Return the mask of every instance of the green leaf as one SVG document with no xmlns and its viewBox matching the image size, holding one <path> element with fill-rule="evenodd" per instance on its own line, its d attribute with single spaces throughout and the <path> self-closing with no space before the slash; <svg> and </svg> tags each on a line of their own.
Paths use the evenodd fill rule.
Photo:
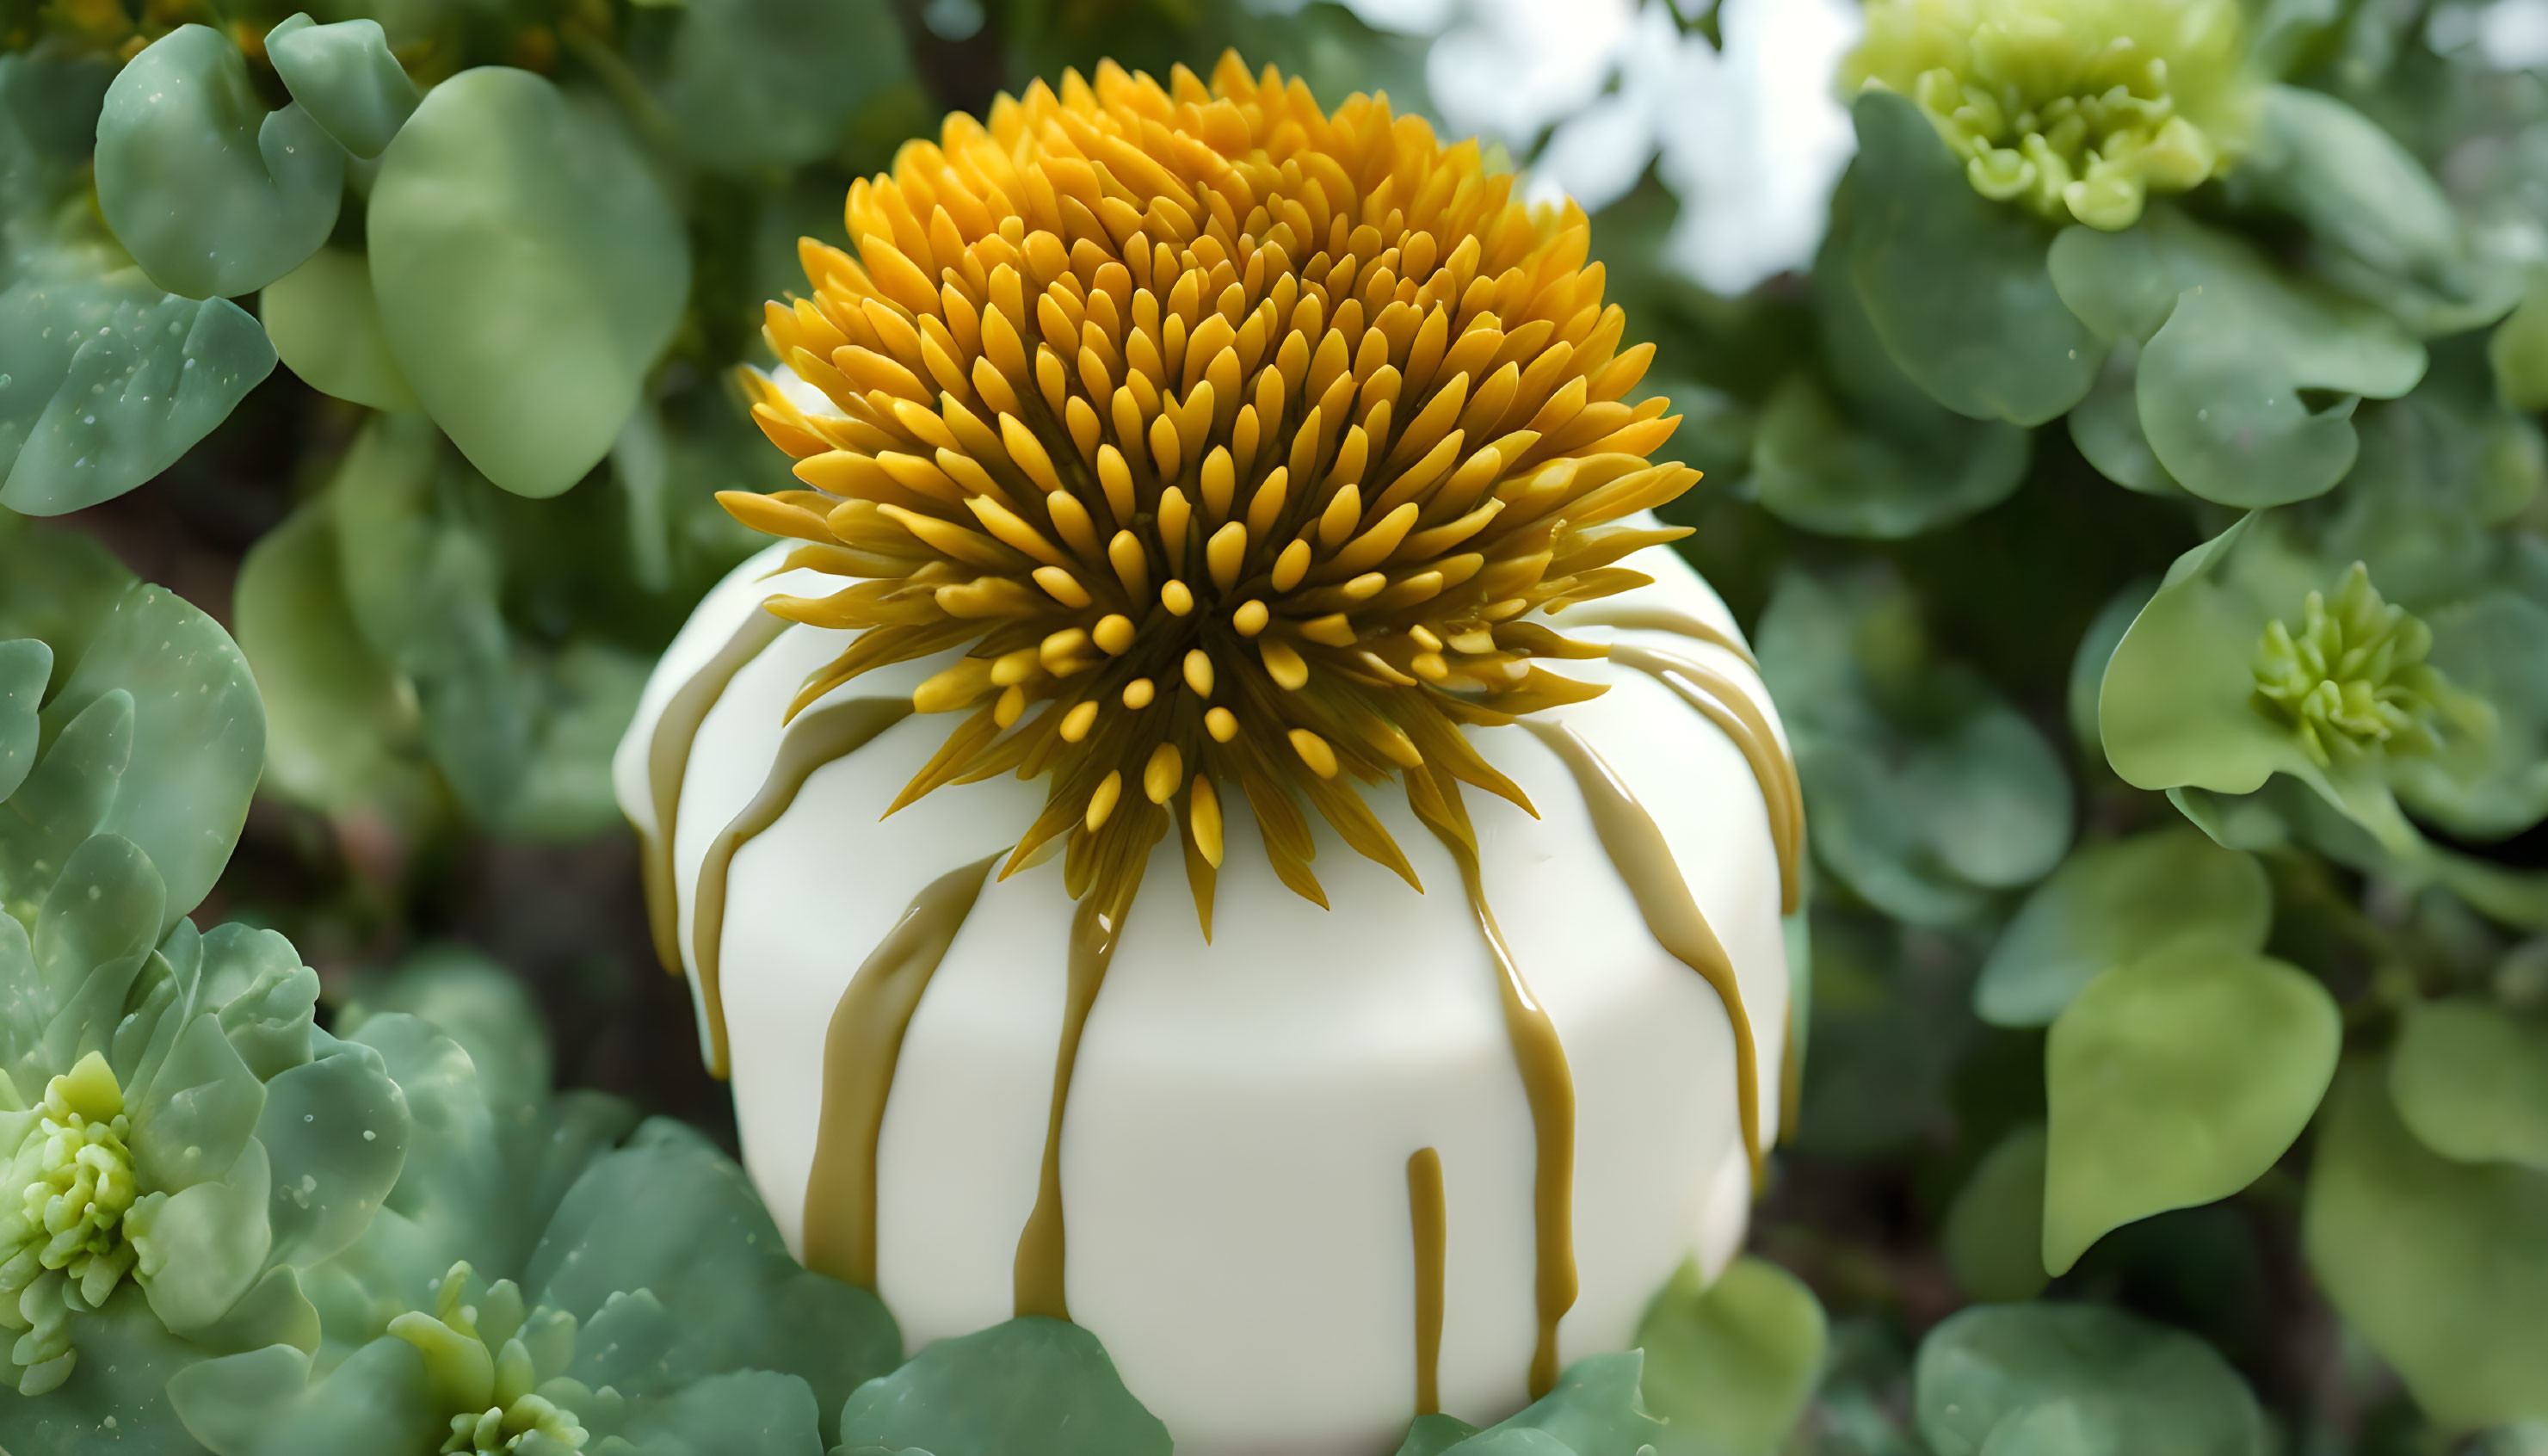
<svg viewBox="0 0 2548 1456">
<path fill-rule="evenodd" d="M 1813 531 L 1872 538 L 1907 537 L 1976 512 L 2005 499 L 2022 480 L 2030 452 L 2027 432 L 2003 422 L 1968 420 L 1940 405 L 1891 363 L 1856 289 L 1845 284 L 1816 290 L 1815 303 L 1829 390 L 1808 373 L 1793 374 L 1774 392 L 1758 417 L 1751 454 L 1752 485 L 1764 509 Z M 1857 234 L 1853 208 L 1840 206 L 1815 261 L 1818 277 L 1842 279 Z"/>
<path fill-rule="evenodd" d="M 313 1355 L 318 1350 L 322 1332 L 318 1313 L 301 1289 L 295 1269 L 277 1264 L 265 1272 L 219 1320 L 190 1332 L 189 1339 L 211 1352 L 225 1354 L 256 1350 L 280 1344 Z"/>
<path fill-rule="evenodd" d="M 1974 193 L 1955 157 L 1913 101 L 1890 92 L 1868 89 L 1853 103 L 1861 150 L 1846 185 L 1859 220 L 1848 271 L 1878 336 L 1901 369 L 1947 408 L 1972 417 L 2034 426 L 2062 414 L 2088 393 L 2104 357 L 2104 345 L 2064 305 L 2045 267 L 2048 229 L 2019 211 L 1994 204 Z"/>
<path fill-rule="evenodd" d="M 280 933 L 228 922 L 202 936 L 202 964 L 199 1004 L 218 1012 L 225 1036 L 259 1079 L 270 1079 L 311 1059 L 314 1015 L 319 984 L 316 971 L 304 965 L 297 950 Z"/>
<path fill-rule="evenodd" d="M 1554 1389 L 1516 1414 L 1447 1449 L 1463 1456 L 1637 1456 L 1640 1451 L 1655 1450 L 1666 1429 L 1640 1406 L 1640 1391 L 1643 1357 L 1637 1350 L 1588 1356 L 1565 1369 Z"/>
<path fill-rule="evenodd" d="M 811 1390 L 797 1377 L 755 1370 L 711 1376 L 689 1384 L 666 1398 L 636 1404 L 614 1439 L 628 1442 L 628 1456 L 805 1456 L 821 1448 L 818 1409 Z M 606 1446 L 616 1456 L 622 1447 Z"/>
<path fill-rule="evenodd" d="M 2036 1297 L 2049 1281 L 2042 1259 L 2047 1137 L 2044 1126 L 2034 1123 L 2006 1136 L 1971 1172 L 1950 1208 L 1941 1237 L 1942 1250 L 1958 1286 L 1972 1300 L 1985 1303 L 2020 1302 Z"/>
<path fill-rule="evenodd" d="M 299 378 L 327 394 L 383 410 L 414 410 L 419 407 L 389 346 L 372 286 L 368 255 L 323 246 L 290 273 L 268 285 L 259 298 L 258 313 L 277 355 Z"/>
<path fill-rule="evenodd" d="M 402 1172 L 411 1129 L 407 1103 L 376 1049 L 321 1034 L 319 1055 L 271 1079 L 257 1135 L 271 1155 L 274 1178 L 271 1217 L 277 1262 L 300 1265 L 319 1262 L 347 1246 L 366 1228 Z"/>
<path fill-rule="evenodd" d="M 2422 347 L 2386 315 L 2316 284 L 2287 276 L 2242 241 L 2190 220 L 2174 208 L 2154 205 L 2137 228 L 2116 234 L 2074 225 L 2052 242 L 2048 274 L 2070 308 L 2103 339 L 2142 345 L 2133 367 L 2138 428 L 2158 472 L 2197 496 L 2235 506 L 2274 504 L 2323 494 L 2347 473 L 2358 449 L 2350 397 L 2395 398 L 2415 387 L 2427 362 Z M 2145 491 L 2158 484 L 2134 463 L 2119 421 L 2100 414 L 2089 432 L 2116 478 Z M 2305 390 L 2337 397 L 2314 409 Z"/>
<path fill-rule="evenodd" d="M 1478 1428 L 1447 1414 L 1435 1413 L 1418 1416 L 1412 1421 L 1408 1435 L 1394 1456 L 1437 1456 L 1476 1433 Z M 883 1448 L 864 1448 L 849 1456 L 866 1456 Z"/>
<path fill-rule="evenodd" d="M 1985 1022 L 2004 1027 L 2047 1026 L 2099 972 L 2137 959 L 2176 940 L 2203 936 L 2232 951 L 2261 951 L 2272 921 L 2271 890 L 2263 868 L 2250 856 L 2223 849 L 2193 829 L 2178 827 L 2082 849 L 2032 893 L 1995 945 L 1975 986 L 1974 1009 Z"/>
<path fill-rule="evenodd" d="M 133 759 L 102 828 L 132 840 L 148 854 L 169 887 L 164 927 L 200 904 L 229 860 L 265 758 L 265 717 L 251 672 L 235 644 L 213 618 L 160 587 L 135 586 L 109 616 L 65 686 L 46 711 L 46 724 L 63 722 L 109 691 L 129 690 L 136 706 Z"/>
<path fill-rule="evenodd" d="M 871 1293 L 805 1270 L 792 1259 L 743 1171 L 692 1130 L 658 1118 L 645 1124 L 627 1145 L 594 1161 L 566 1195 L 525 1266 L 524 1289 L 534 1301 L 588 1319 L 618 1291 L 643 1287 L 661 1301 L 681 1334 L 663 1358 L 664 1377 L 676 1383 L 717 1371 L 753 1367 L 803 1376 L 825 1408 L 894 1364 L 901 1351 L 899 1331 Z M 947 1456 L 962 1454 L 916 1437 L 885 1444 L 918 1444 Z"/>
<path fill-rule="evenodd" d="M 2071 833 L 2073 808 L 2069 783 L 2048 743 L 2012 707 L 1968 669 L 1933 663 L 1909 593 L 1891 578 L 1868 574 L 1823 581 L 1799 570 L 1783 574 L 1757 634 L 1765 672 L 1786 714 L 1819 861 L 1861 895 L 1898 918 L 1929 926 L 1968 922 L 1989 908 L 1992 892 L 2033 882 L 2057 864 Z"/>
<path fill-rule="evenodd" d="M 2400 1120 L 2430 1149 L 2462 1162 L 2507 1161 L 2548 1172 L 2548 1025 L 2517 1018 L 2483 1000 L 2463 998 L 2417 1004 L 2406 1016 L 2389 1070 L 2389 1093 Z"/>
<path fill-rule="evenodd" d="M 840 1435 L 846 1446 L 920 1447 L 939 1456 L 1167 1456 L 1171 1444 L 1167 1429 L 1126 1391 L 1097 1338 L 1077 1325 L 1029 1316 L 972 1334 L 936 1341 L 893 1372 L 859 1387 L 842 1410 Z"/>
<path fill-rule="evenodd" d="M 185 298 L 205 299 L 249 294 L 291 271 L 324 241 L 336 219 L 343 181 L 344 152 L 298 104 L 270 114 L 257 95 L 243 57 L 226 37 L 211 28 L 188 24 L 160 38 L 125 66 L 109 89 L 97 130 L 96 174 L 99 207 L 120 240 L 155 284 Z"/>
<path fill-rule="evenodd" d="M 851 117 L 880 91 L 909 79 L 901 32 L 885 8 L 815 0 L 689 0 L 671 46 L 671 69 L 661 95 L 687 152 L 705 165 L 736 172 L 794 167 L 838 152 Z"/>
<path fill-rule="evenodd" d="M 375 1014 L 404 1013 L 419 1017 L 455 1040 L 467 1051 L 476 1068 L 479 1086 L 491 1108 L 507 1116 L 527 1113 L 547 1100 L 552 1084 L 552 1055 L 548 1028 L 525 983 L 483 956 L 459 946 L 420 951 L 388 975 L 360 982 L 337 1016 L 336 1025 L 349 1035 Z"/>
<path fill-rule="evenodd" d="M 270 1184 L 269 1165 L 262 1146 L 251 1139 L 222 1181 L 198 1183 L 164 1200 L 138 1204 L 127 1215 L 127 1227 L 138 1257 L 137 1270 L 151 1308 L 172 1331 L 182 1333 L 211 1324 L 231 1309 L 263 1270 L 271 1239 L 267 1217 Z"/>
<path fill-rule="evenodd" d="M 2333 1074 L 2341 1035 L 2340 1014 L 2324 987 L 2292 965 L 2212 939 L 2178 940 L 2138 960 L 2107 970 L 2087 985 L 2054 1022 L 2047 1047 L 2047 1089 L 2049 1117 L 2043 1250 L 2047 1270 L 2064 1273 L 2096 1239 L 2117 1227 L 2163 1211 L 2211 1202 L 2238 1191 L 2271 1166 L 2305 1128 Z"/>
<path fill-rule="evenodd" d="M 689 287 L 689 257 L 680 221 L 630 142 L 600 114 L 578 108 L 548 81 L 524 71 L 490 66 L 462 73 L 432 90 L 384 154 L 371 198 L 368 228 L 374 288 L 393 352 L 424 409 L 490 480 L 517 494 L 546 498 L 567 490 L 604 457 L 638 399 L 645 376 L 674 333 Z"/>
<path fill-rule="evenodd" d="M 2024 431 L 1999 422 L 1969 420 L 1939 409 L 1933 434 L 1888 434 L 1856 426 L 1808 376 L 1797 374 L 1779 386 L 1763 410 L 1754 445 L 1753 483 L 1762 506 L 1785 521 L 1820 533 L 1875 539 L 1905 538 L 1973 514 L 2007 498 L 2024 478 L 2030 442 Z"/>
<path fill-rule="evenodd" d="M 1807 1287 L 1780 1267 L 1747 1255 L 1736 1259 L 1709 1285 L 1693 1262 L 1685 1262 L 1645 1314 L 1636 1338 L 1646 1358 L 1640 1383 L 1644 1407 L 1664 1423 L 1662 1430 L 1641 1434 L 1660 1456 L 1755 1456 L 1776 1450 L 1800 1417 L 1821 1374 L 1829 1330 L 1821 1306 Z"/>
<path fill-rule="evenodd" d="M 166 1058 L 146 1084 L 126 1089 L 136 1172 L 143 1189 L 172 1193 L 228 1176 L 256 1131 L 266 1098 L 265 1089 L 223 1034 L 217 1015 L 207 1012 L 186 1021 Z"/>
<path fill-rule="evenodd" d="M 99 540 L 78 530 L 35 527 L 24 517 L 0 511 L 0 635 L 46 641 L 53 652 L 52 682 L 65 682 L 99 626 L 135 579 Z"/>
<path fill-rule="evenodd" d="M 2548 286 L 2542 286 L 2548 275 L 2536 275 L 2516 308 L 2489 337 L 2488 354 L 2500 396 L 2506 405 L 2526 412 L 2548 408 Z"/>
<path fill-rule="evenodd" d="M 2141 425 L 2138 391 L 2140 342 L 2128 336 L 2116 339 L 2094 387 L 2066 416 L 2067 430 L 2082 456 L 2108 480 L 2143 495 L 2181 499 L 2186 493 L 2159 462 Z"/>
<path fill-rule="evenodd" d="M 355 627 L 341 575 L 331 493 L 306 503 L 249 549 L 237 579 L 233 608 L 238 644 L 255 673 L 268 717 L 267 789 L 288 798 L 334 814 L 376 809 L 394 824 L 412 823 L 426 814 L 434 789 L 431 768 L 423 762 L 413 701 L 401 695 L 389 668 Z"/>
<path fill-rule="evenodd" d="M 158 939 L 164 891 L 152 864 L 134 844 L 103 832 L 84 841 L 68 858 L 35 919 L 33 942 L 37 964 L 51 1002 L 58 1007 L 72 1000 L 99 967 L 130 964 L 121 974 L 128 979 Z M 80 1032 L 57 1065 L 64 1070 L 85 1051 L 102 1049 L 124 1008 L 120 988 L 93 1009 L 99 1021 Z"/>
<path fill-rule="evenodd" d="M 135 717 L 130 694 L 114 690 L 68 721 L 16 794 L 0 804 L 0 907 L 30 925 L 72 855 L 106 820 L 131 756 Z"/>
<path fill-rule="evenodd" d="M 65 1383 L 41 1399 L 0 1396 L 0 1443 L 15 1456 L 96 1456 L 102 1452 L 145 1453 L 149 1456 L 184 1456 L 199 1451 L 165 1395 L 165 1384 L 203 1359 L 203 1350 L 169 1333 L 137 1286 L 127 1280 L 99 1311 L 71 1316 L 72 1338 L 81 1355 Z"/>
<path fill-rule="evenodd" d="M 2310 1269 L 2345 1320 L 2394 1368 L 2436 1423 L 2479 1428 L 2517 1419 L 2548 1419 L 2548 1324 L 2538 1315 L 2548 1304 L 2548 1172 L 2502 1163 L 2473 1164 L 2450 1160 L 2423 1146 L 2397 1118 L 2377 1065 L 2349 1065 L 2329 1099 L 2329 1112 L 2313 1160 L 2302 1233 Z"/>
<path fill-rule="evenodd" d="M 2438 754 L 2397 761 L 2391 774 L 2400 794 L 2419 815 L 2455 834 L 2474 840 L 2494 840 L 2520 832 L 2548 815 L 2548 655 L 2539 649 L 2548 639 L 2548 605 L 2510 590 L 2499 590 L 2474 599 L 2433 609 L 2424 617 L 2433 634 L 2432 664 L 2457 687 L 2485 700 L 2492 710 L 2492 732 L 2449 736 Z"/>
<path fill-rule="evenodd" d="M 2144 577 L 2123 588 L 2101 607 L 2082 636 L 2069 673 L 2064 702 L 2074 738 L 2093 761 L 2103 761 L 2103 751 L 2098 735 L 2098 697 L 2107 668 L 2118 644 L 2156 590 L 2156 583 Z"/>
<path fill-rule="evenodd" d="M 2254 142 L 2235 173 L 2237 187 L 2300 219 L 2324 254 L 2320 264 L 2342 287 L 2397 314 L 2428 337 L 2491 323 L 2511 307 L 2521 288 L 2518 270 L 2480 255 L 2439 184 L 2415 157 L 2369 117 L 2324 92 L 2278 84 L 2267 89 Z"/>
<path fill-rule="evenodd" d="M 0 506 L 37 516 L 65 513 L 121 496 L 166 469 L 219 423 L 273 368 L 275 352 L 258 322 L 228 300 L 171 297 L 129 270 L 117 274 L 29 278 L 0 294 L 0 374 L 13 382 L 0 392 Z"/>
<path fill-rule="evenodd" d="M 34 766 L 39 744 L 39 711 L 53 666 L 53 651 L 41 640 L 0 641 L 0 800 L 6 800 L 23 783 Z"/>
<path fill-rule="evenodd" d="M 299 105 L 347 152 L 362 159 L 377 158 L 417 104 L 421 95 L 391 52 L 385 33 L 375 20 L 358 19 L 323 25 L 314 24 L 306 13 L 293 16 L 268 32 L 264 42 L 267 56 Z"/>
<path fill-rule="evenodd" d="M 2266 1456 L 2272 1448 L 2261 1411 L 2243 1382 L 2211 1347 L 2192 1337 L 2105 1308 L 2067 1303 L 1967 1308 L 1939 1324 L 1922 1342 L 1915 1368 L 1915 1410 L 1919 1432 L 1938 1456 L 2030 1456 L 2036 1452 L 2165 1452 L 2172 1456 Z M 2083 1439 L 2050 1441 L 2055 1432 Z"/>
<path fill-rule="evenodd" d="M 219 1456 L 318 1456 L 360 1451 L 430 1451 L 439 1421 L 421 1355 L 413 1344 L 385 1336 L 362 1345 L 320 1379 L 312 1380 L 312 1357 L 285 1344 L 203 1362 L 180 1372 L 167 1384 L 168 1401 L 182 1417 L 189 1432 Z"/>
</svg>

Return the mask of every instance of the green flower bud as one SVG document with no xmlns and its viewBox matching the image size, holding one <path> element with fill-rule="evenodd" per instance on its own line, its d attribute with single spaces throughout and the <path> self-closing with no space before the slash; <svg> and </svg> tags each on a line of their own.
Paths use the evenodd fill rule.
<svg viewBox="0 0 2548 1456">
<path fill-rule="evenodd" d="M 42 1104 L 29 1115 L 6 1176 L 19 1198 L 0 1210 L 0 1324 L 23 1331 L 10 1354 L 27 1371 L 20 1383 L 21 1394 L 37 1395 L 66 1379 L 71 1367 L 67 1310 L 100 1307 L 136 1261 L 127 1218 L 138 1198 L 123 1092 L 104 1057 L 93 1050 L 66 1073 L 51 1078 Z"/>
<path fill-rule="evenodd" d="M 2357 561 L 2331 605 L 2318 591 L 2308 593 L 2298 631 L 2278 619 L 2268 623 L 2253 666 L 2258 709 L 2294 733 L 2314 763 L 2330 768 L 2338 758 L 2369 752 L 2428 754 L 2440 747 L 2436 721 L 2445 717 L 2479 728 L 2488 716 L 2487 707 L 2451 685 L 2441 673 L 2425 663 L 2432 635 L 2421 620 L 2384 599 L 2370 582 L 2366 567 Z"/>
<path fill-rule="evenodd" d="M 2020 202 L 2044 217 L 2119 231 L 2137 222 L 2149 192 L 2187 191 L 2224 169 L 2251 127 L 2254 87 L 2242 74 L 2243 45 L 2237 0 L 1868 0 L 1866 38 L 1842 67 L 1847 90 L 1878 85 L 1913 98 L 1965 166 L 1974 189 L 1992 200 Z"/>
<path fill-rule="evenodd" d="M 567 1450 L 582 1450 L 589 1433 L 574 1412 L 558 1403 L 557 1397 L 582 1393 L 582 1387 L 559 1379 L 575 1353 L 575 1321 L 570 1315 L 547 1309 L 527 1313 L 519 1287 L 508 1279 L 485 1288 L 474 1302 L 470 1297 L 471 1265 L 456 1263 L 439 1284 L 434 1315 L 411 1311 L 391 1320 L 387 1332 L 413 1345 L 423 1354 L 434 1399 L 449 1415 L 449 1433 L 440 1450 L 445 1456 L 511 1451 L 532 1430 Z"/>
</svg>

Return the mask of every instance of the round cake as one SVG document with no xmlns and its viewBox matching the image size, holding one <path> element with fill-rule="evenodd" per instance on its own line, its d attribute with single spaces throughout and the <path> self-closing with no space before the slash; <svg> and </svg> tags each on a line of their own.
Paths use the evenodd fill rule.
<svg viewBox="0 0 2548 1456">
<path fill-rule="evenodd" d="M 643 837 L 659 949 L 695 990 L 705 1058 L 732 1081 L 745 1163 L 801 1259 L 879 1293 L 913 1346 L 1028 1315 L 1082 1323 L 1185 1452 L 1380 1452 L 1427 1411 L 1493 1420 L 1547 1390 L 1574 1357 L 1628 1346 L 1648 1300 L 1691 1256 L 1712 1273 L 1740 1243 L 1763 1147 L 1779 1129 L 1790 1004 L 1781 920 L 1796 896 L 1802 809 L 1775 717 L 1729 615 L 1650 513 L 1697 478 L 1654 457 L 1674 426 L 1661 400 L 1627 404 L 1651 350 L 1625 349 L 1578 210 L 1521 207 L 1476 153 L 1364 97 L 1325 116 L 1300 85 L 1235 64 L 1160 86 L 1110 68 L 951 123 L 848 200 L 856 255 L 806 242 L 810 294 L 767 316 L 781 372 L 750 379 L 758 417 L 809 489 L 726 498 L 742 520 L 789 540 L 742 567 L 704 600 L 658 667 L 615 764 L 620 800 Z"/>
</svg>

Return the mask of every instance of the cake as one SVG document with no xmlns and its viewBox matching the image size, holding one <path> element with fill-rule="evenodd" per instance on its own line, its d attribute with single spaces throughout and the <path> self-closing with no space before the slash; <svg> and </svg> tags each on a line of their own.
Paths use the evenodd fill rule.
<svg viewBox="0 0 2548 1456">
<path fill-rule="evenodd" d="M 1029 1315 L 1084 1324 L 1185 1453 L 1386 1451 L 1420 1412 L 1493 1420 L 1547 1390 L 1575 1357 L 1629 1345 L 1646 1303 L 1687 1259 L 1716 1270 L 1737 1248 L 1792 1066 L 1783 921 L 1797 897 L 1802 807 L 1775 715 L 1729 614 L 1651 513 L 1697 479 L 1656 455 L 1675 425 L 1661 399 L 1629 404 L 1652 348 L 1626 348 L 1579 210 L 1522 206 L 1478 155 L 1367 97 L 1323 114 L 1303 85 L 1227 57 L 1208 83 L 1179 68 L 1164 86 L 1111 67 L 957 118 L 847 199 L 855 254 L 806 241 L 809 293 L 767 314 L 779 371 L 747 379 L 757 417 L 808 489 L 724 498 L 741 520 L 783 539 L 713 590 L 662 659 L 613 766 L 620 801 L 642 837 L 659 951 L 693 988 L 706 1061 L 732 1083 L 745 1165 L 800 1259 L 880 1294 L 912 1346 Z"/>
</svg>

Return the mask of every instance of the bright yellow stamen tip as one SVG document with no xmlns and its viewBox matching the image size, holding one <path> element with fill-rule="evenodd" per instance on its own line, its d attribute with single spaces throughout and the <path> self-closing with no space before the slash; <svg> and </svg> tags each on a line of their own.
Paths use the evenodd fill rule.
<svg viewBox="0 0 2548 1456">
<path fill-rule="evenodd" d="M 1227 744 L 1234 739 L 1238 731 L 1238 724 L 1234 715 L 1227 707 L 1215 707 L 1207 712 L 1205 719 L 1206 729 L 1215 742 Z"/>
<path fill-rule="evenodd" d="M 1091 833 L 1101 828 L 1111 815 L 1121 795 L 1123 778 L 1120 771 L 1110 772 L 1100 783 L 1091 798 L 1084 819 L 1085 826 Z"/>
<path fill-rule="evenodd" d="M 1121 656 L 1132 648 L 1136 635 L 1134 622 L 1124 614 L 1114 613 L 1101 619 L 1092 632 L 1093 639 L 1099 648 L 1111 656 Z"/>
<path fill-rule="evenodd" d="M 1243 637 L 1252 637 L 1263 631 L 1270 621 L 1270 612 L 1263 601 L 1252 599 L 1241 604 L 1232 614 L 1232 626 Z"/>
<path fill-rule="evenodd" d="M 1063 716 L 1058 728 L 1059 735 L 1064 742 L 1074 744 L 1083 741 L 1092 729 L 1099 712 L 1099 704 L 1094 701 L 1083 701 L 1070 708 Z"/>
<path fill-rule="evenodd" d="M 1195 601 L 1190 590 L 1182 580 L 1172 580 L 1163 585 L 1160 593 L 1161 604 L 1171 615 L 1182 618 L 1190 614 L 1194 609 Z"/>
<path fill-rule="evenodd" d="M 1153 804 L 1163 804 L 1175 793 L 1183 774 L 1183 762 L 1179 749 L 1172 743 L 1161 743 L 1154 750 L 1143 772 L 1143 792 Z"/>
<path fill-rule="evenodd" d="M 1155 698 L 1155 685 L 1149 678 L 1140 678 L 1128 682 L 1123 690 L 1121 700 L 1126 708 L 1138 710 L 1147 707 Z"/>
<path fill-rule="evenodd" d="M 1333 778 L 1338 767 L 1332 748 L 1319 735 L 1303 729 L 1292 729 L 1288 735 L 1289 741 L 1303 762 L 1321 778 Z"/>
<path fill-rule="evenodd" d="M 1199 648 L 1187 652 L 1183 665 L 1183 677 L 1187 686 L 1200 696 L 1211 697 L 1215 683 L 1215 672 L 1212 658 Z"/>
</svg>

